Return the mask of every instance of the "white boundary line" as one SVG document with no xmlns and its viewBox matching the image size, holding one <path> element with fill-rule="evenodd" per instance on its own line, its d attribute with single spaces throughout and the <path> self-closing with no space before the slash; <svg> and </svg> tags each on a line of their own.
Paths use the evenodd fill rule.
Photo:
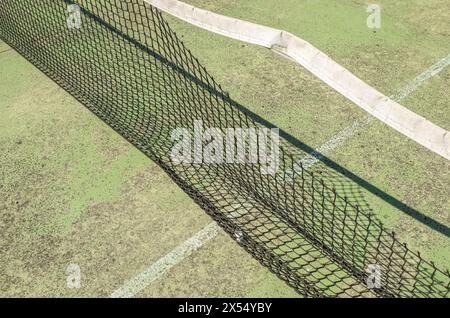
<svg viewBox="0 0 450 318">
<path fill-rule="evenodd" d="M 196 234 L 178 246 L 169 253 L 154 263 L 144 271 L 125 283 L 124 285 L 117 289 L 111 294 L 110 298 L 131 298 L 140 292 L 148 285 L 162 275 L 202 246 L 207 242 L 213 238 L 216 237 L 219 231 L 219 226 L 214 222 L 212 222 Z"/>
<path fill-rule="evenodd" d="M 413 112 L 382 93 L 359 78 L 308 42 L 288 32 L 222 15 L 187 4 L 177 0 L 144 0 L 155 7 L 171 15 L 203 29 L 234 39 L 268 48 L 294 61 L 305 68 L 332 88 L 347 98 L 370 114 L 394 129 L 439 155 L 450 160 L 450 133 L 423 117 Z"/>
<path fill-rule="evenodd" d="M 212 222 L 189 239 L 184 242 L 154 263 L 144 271 L 136 276 L 114 291 L 110 296 L 113 298 L 130 298 L 135 296 L 148 286 L 149 284 L 158 279 L 169 270 L 199 249 L 206 243 L 218 235 L 220 228 L 215 222 Z M 321 145 L 318 149 L 299 161 L 305 169 L 309 169 L 325 155 L 350 138 L 358 131 L 367 126 L 374 118 L 370 116 L 367 116 L 362 119 L 356 121 L 351 125 L 343 129 L 328 141 Z M 393 98 L 398 101 L 403 100 L 429 79 L 435 76 L 445 68 L 450 65 L 450 53 L 448 56 L 432 66 L 424 72 L 418 76 L 405 87 Z"/>
<path fill-rule="evenodd" d="M 373 121 L 374 117 L 367 115 L 362 119 L 354 121 L 351 125 L 346 127 L 335 135 L 329 140 L 320 146 L 317 150 L 312 152 L 305 158 L 301 160 L 298 164 L 302 163 L 303 167 L 307 169 L 321 159 L 322 159 L 324 154 L 328 153 L 347 140 L 360 130 L 366 127 L 369 123 Z M 419 75 L 398 93 L 391 98 L 394 100 L 400 102 L 402 101 L 418 88 L 426 81 L 438 74 L 450 64 L 450 54 L 438 62 Z"/>
<path fill-rule="evenodd" d="M 435 64 L 418 76 L 399 93 L 392 98 L 399 102 L 403 101 L 403 100 L 420 86 L 421 86 L 423 82 L 433 77 L 439 73 L 445 68 L 450 65 L 450 54 Z"/>
</svg>

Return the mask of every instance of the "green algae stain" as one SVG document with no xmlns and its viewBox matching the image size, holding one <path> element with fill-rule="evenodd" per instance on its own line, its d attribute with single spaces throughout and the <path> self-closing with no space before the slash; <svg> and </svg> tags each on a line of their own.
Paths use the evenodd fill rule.
<svg viewBox="0 0 450 318">
<path fill-rule="evenodd" d="M 83 149 L 82 159 L 78 158 L 75 165 L 68 172 L 67 181 L 64 187 L 64 191 L 60 195 L 68 200 L 67 204 L 63 204 L 60 212 L 38 231 L 41 234 L 49 234 L 57 236 L 64 236 L 68 234 L 73 226 L 89 208 L 98 204 L 114 202 L 118 200 L 122 193 L 122 185 L 132 177 L 139 173 L 143 169 L 152 163 L 147 157 L 137 150 L 131 149 L 111 162 L 107 157 L 100 155 L 93 142 Z"/>
</svg>

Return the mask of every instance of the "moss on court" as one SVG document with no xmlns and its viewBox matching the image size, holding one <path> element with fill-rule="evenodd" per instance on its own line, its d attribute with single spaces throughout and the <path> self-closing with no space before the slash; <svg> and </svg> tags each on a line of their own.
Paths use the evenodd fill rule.
<svg viewBox="0 0 450 318">
<path fill-rule="evenodd" d="M 0 243 L 0 295 L 7 296 L 107 296 L 124 281 L 139 273 L 211 221 L 159 168 L 13 51 L 0 53 L 0 159 L 1 164 L 0 205 L 2 239 Z M 382 29 L 374 33 L 365 26 L 367 1 L 293 1 L 219 1 L 189 0 L 193 4 L 225 14 L 288 30 L 306 39 L 362 78 L 388 95 L 395 94 L 412 79 L 433 64 L 450 53 L 449 28 L 450 8 L 447 0 L 378 1 L 382 7 Z M 342 178 L 357 195 L 358 200 L 373 211 L 408 244 L 443 267 L 450 267 L 450 238 L 429 226 L 431 219 L 450 228 L 450 164 L 376 121 L 330 154 L 330 158 L 367 183 L 362 185 L 346 177 Z M 171 24 L 187 45 L 234 99 L 311 147 L 317 147 L 355 120 L 364 117 L 364 112 L 298 66 L 269 51 L 208 33 L 170 18 Z M 293 291 L 265 269 L 224 234 L 220 235 L 147 288 L 140 296 L 294 296 Z M 448 69 L 405 99 L 404 105 L 448 129 L 449 73 Z M 79 264 L 82 271 L 82 288 L 78 290 L 67 289 L 65 269 L 70 262 Z M 367 190 L 369 185 L 381 190 L 376 195 Z M 395 207 L 392 198 L 402 203 L 407 207 Z M 413 217 L 416 210 L 429 219 Z M 317 169 L 334 170 L 321 164 Z M 0 42 L 0 52 L 8 47 Z"/>
<path fill-rule="evenodd" d="M 5 296 L 107 296 L 124 282 L 140 272 L 211 222 L 210 218 L 181 191 L 162 170 L 16 53 L 10 51 L 0 56 L 1 75 L 0 80 L 0 108 L 5 116 L 0 117 L 0 157 L 1 167 L 0 206 L 2 239 L 0 243 L 0 295 Z M 202 296 L 213 290 L 219 295 L 245 295 L 268 278 L 277 281 L 272 274 L 268 274 L 251 256 L 244 252 L 224 233 L 219 238 L 206 245 L 207 250 L 216 255 L 213 259 L 208 251 L 200 265 L 210 268 L 213 264 L 217 269 L 229 268 L 224 277 L 215 282 L 210 273 L 199 268 L 196 277 L 187 271 L 175 282 L 162 277 L 161 282 L 170 281 L 170 287 L 180 295 L 188 296 L 195 292 L 194 281 L 203 280 L 203 290 L 197 295 Z M 82 289 L 66 288 L 67 266 L 73 263 L 80 265 L 82 276 Z M 148 286 L 154 296 L 170 296 L 168 288 L 159 288 L 159 284 Z M 292 290 L 281 282 L 276 289 L 291 295 Z M 257 289 L 271 295 L 271 287 Z M 246 285 L 235 277 L 246 277 Z M 190 261 L 186 260 L 180 265 L 190 267 Z M 229 266 L 232 261 L 235 265 L 232 271 Z"/>
<path fill-rule="evenodd" d="M 450 4 L 444 0 L 422 1 L 377 1 L 382 11 L 382 28 L 375 31 L 366 27 L 366 6 L 373 1 L 344 1 L 334 0 L 304 1 L 219 1 L 189 0 L 188 3 L 219 13 L 286 30 L 307 40 L 364 80 L 389 96 L 395 95 L 413 79 L 434 64 L 450 54 L 449 28 Z M 377 121 L 373 122 L 327 156 L 358 178 L 339 177 L 359 204 L 373 211 L 390 228 L 397 231 L 400 238 L 444 268 L 450 268 L 450 188 L 450 163 Z M 246 44 L 204 31 L 168 17 L 186 44 L 224 87 L 240 103 L 309 146 L 317 147 L 355 120 L 365 115 L 361 109 L 338 94 L 300 67 L 266 49 Z M 446 129 L 450 128 L 447 107 L 450 96 L 448 92 L 450 68 L 447 68 L 410 95 L 402 104 Z M 335 169 L 322 164 L 315 168 L 335 175 Z"/>
</svg>

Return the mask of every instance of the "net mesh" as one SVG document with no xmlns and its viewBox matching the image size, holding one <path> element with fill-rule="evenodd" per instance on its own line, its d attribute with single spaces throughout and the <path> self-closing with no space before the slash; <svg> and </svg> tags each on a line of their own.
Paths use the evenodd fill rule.
<svg viewBox="0 0 450 318">
<path fill-rule="evenodd" d="M 0 38 L 11 46 L 154 161 L 239 244 L 264 265 L 304 296 L 317 297 L 449 297 L 449 273 L 442 271 L 400 242 L 368 211 L 355 205 L 348 199 L 338 194 L 332 180 L 321 179 L 296 160 L 296 148 L 287 140 L 281 139 L 279 167 L 276 174 L 263 174 L 258 164 L 243 163 L 237 164 L 175 164 L 171 158 L 173 145 L 172 132 L 179 127 L 194 128 L 195 121 L 202 120 L 204 127 L 217 127 L 224 135 L 229 127 L 260 129 L 265 127 L 241 109 L 220 87 L 178 38 L 158 10 L 147 3 L 137 0 L 81 0 L 76 3 L 68 0 L 1 0 L 0 5 Z M 80 7 L 80 28 L 68 28 L 69 6 L 76 4 Z M 257 146 L 261 147 L 267 141 L 256 135 Z M 249 155 L 249 148 L 244 147 L 242 155 Z M 377 282 L 378 273 L 381 280 L 379 285 L 370 283 Z"/>
</svg>

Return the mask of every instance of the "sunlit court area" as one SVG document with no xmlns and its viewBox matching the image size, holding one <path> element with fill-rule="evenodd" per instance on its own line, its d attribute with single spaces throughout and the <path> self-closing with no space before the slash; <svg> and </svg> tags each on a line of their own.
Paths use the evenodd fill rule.
<svg viewBox="0 0 450 318">
<path fill-rule="evenodd" d="M 1 0 L 0 13 L 0 296 L 6 298 L 175 298 L 448 298 L 450 294 L 450 4 L 449 0 L 278 0 L 100 0 Z"/>
</svg>

